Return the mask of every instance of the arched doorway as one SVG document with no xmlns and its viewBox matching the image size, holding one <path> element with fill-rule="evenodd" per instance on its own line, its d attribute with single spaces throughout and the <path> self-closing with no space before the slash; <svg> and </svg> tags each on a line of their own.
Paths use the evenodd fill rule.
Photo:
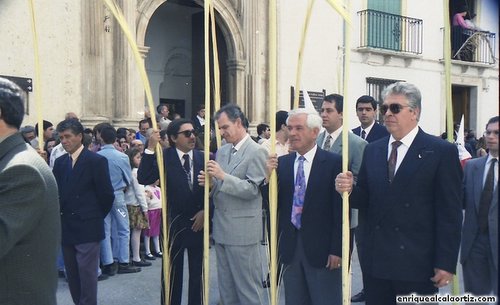
<svg viewBox="0 0 500 305">
<path fill-rule="evenodd" d="M 203 12 L 202 1 L 156 0 L 142 1 L 138 8 L 139 13 L 137 23 L 137 40 L 139 44 L 145 46 L 145 63 L 152 89 L 155 103 L 164 102 L 172 105 L 173 110 L 185 117 L 189 118 L 195 113 L 198 104 L 204 104 L 204 45 Z M 217 13 L 216 19 L 221 82 L 221 97 L 223 103 L 229 101 L 244 105 L 245 100 L 244 91 L 244 72 L 245 64 L 243 48 L 239 25 L 235 17 L 230 13 L 234 10 L 220 8 L 230 4 L 221 2 L 215 4 L 216 11 L 223 14 Z"/>
</svg>

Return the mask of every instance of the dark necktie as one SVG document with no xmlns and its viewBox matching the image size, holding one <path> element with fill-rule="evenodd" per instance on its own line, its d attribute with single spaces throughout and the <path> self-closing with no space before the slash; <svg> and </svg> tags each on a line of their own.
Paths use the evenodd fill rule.
<svg viewBox="0 0 500 305">
<path fill-rule="evenodd" d="M 388 162 L 388 172 L 389 182 L 392 183 L 395 173 L 396 166 L 397 160 L 397 151 L 398 147 L 403 143 L 399 141 L 396 141 L 392 143 L 392 148 L 390 156 Z"/>
<path fill-rule="evenodd" d="M 332 137 L 330 136 L 332 135 L 328 135 L 325 142 L 323 146 L 323 149 L 328 151 L 329 149 L 330 151 Z"/>
<path fill-rule="evenodd" d="M 488 233 L 488 216 L 491 203 L 493 197 L 494 185 L 494 172 L 495 164 L 497 160 L 492 158 L 481 195 L 479 204 L 478 219 L 479 226 L 480 232 L 484 233 Z"/>
<path fill-rule="evenodd" d="M 361 135 L 362 139 L 366 139 L 366 131 L 364 129 L 361 131 Z"/>
<path fill-rule="evenodd" d="M 291 222 L 297 229 L 301 229 L 301 216 L 303 208 L 304 200 L 306 189 L 306 185 L 303 165 L 305 158 L 301 155 L 298 160 L 298 164 L 296 176 L 294 192 L 293 199 L 293 203 L 291 217 Z"/>
<path fill-rule="evenodd" d="M 192 188 L 191 172 L 190 159 L 190 158 L 188 154 L 185 154 L 183 155 L 184 163 L 183 167 L 187 177 L 188 183 L 191 190 Z"/>
</svg>

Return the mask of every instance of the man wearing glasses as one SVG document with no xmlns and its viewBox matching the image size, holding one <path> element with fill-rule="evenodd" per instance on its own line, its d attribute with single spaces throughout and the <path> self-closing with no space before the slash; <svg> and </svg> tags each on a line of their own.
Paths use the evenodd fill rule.
<svg viewBox="0 0 500 305">
<path fill-rule="evenodd" d="M 171 302 L 166 302 L 162 287 L 162 304 L 180 305 L 182 294 L 184 251 L 187 250 L 189 259 L 189 294 L 187 304 L 202 304 L 201 283 L 202 273 L 204 213 L 204 188 L 199 186 L 197 177 L 204 165 L 204 157 L 202 152 L 194 149 L 196 140 L 195 130 L 191 121 L 186 119 L 179 119 L 171 122 L 167 129 L 167 135 L 171 146 L 163 150 L 168 206 L 168 213 L 169 226 L 171 270 L 170 275 L 170 294 Z M 160 131 L 154 131 L 148 141 L 148 147 L 143 155 L 138 172 L 138 180 L 140 184 L 148 185 L 152 184 L 159 179 L 159 173 L 155 155 L 155 148 L 160 141 Z"/>
<path fill-rule="evenodd" d="M 417 87 L 405 82 L 399 82 L 389 86 L 383 93 L 383 102 L 380 109 L 390 136 L 367 145 L 357 182 L 350 197 L 352 206 L 366 211 L 366 225 L 363 231 L 364 244 L 362 264 L 365 277 L 366 305 L 395 305 L 397 296 L 414 293 L 420 295 L 432 295 L 438 292 L 438 288 L 448 285 L 452 279 L 455 272 L 459 249 L 462 218 L 462 173 L 456 146 L 424 132 L 418 125 L 421 112 L 421 94 Z M 352 172 L 338 174 L 336 181 L 336 189 L 340 192 L 349 192 L 353 184 Z"/>
<path fill-rule="evenodd" d="M 464 199 L 465 219 L 462 233 L 461 260 L 463 271 L 465 291 L 475 295 L 498 295 L 498 185 L 499 117 L 495 116 L 488 121 L 484 135 L 489 155 L 467 161 L 464 170 Z"/>
</svg>

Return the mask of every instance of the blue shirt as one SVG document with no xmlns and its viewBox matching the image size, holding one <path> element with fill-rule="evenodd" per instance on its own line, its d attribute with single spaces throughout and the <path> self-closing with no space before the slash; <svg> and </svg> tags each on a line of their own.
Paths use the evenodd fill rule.
<svg viewBox="0 0 500 305">
<path fill-rule="evenodd" d="M 128 156 L 123 153 L 118 151 L 112 144 L 107 144 L 102 146 L 100 151 L 97 153 L 103 156 L 108 160 L 108 164 L 111 182 L 115 192 L 121 191 L 131 183 L 132 179 L 130 162 Z"/>
</svg>

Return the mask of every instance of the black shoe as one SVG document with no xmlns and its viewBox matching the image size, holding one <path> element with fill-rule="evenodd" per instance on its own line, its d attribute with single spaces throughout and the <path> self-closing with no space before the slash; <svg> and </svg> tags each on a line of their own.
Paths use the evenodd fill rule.
<svg viewBox="0 0 500 305">
<path fill-rule="evenodd" d="M 150 262 L 146 262 L 145 260 L 135 261 L 132 260 L 131 263 L 132 266 L 141 267 L 145 267 L 150 266 L 153 264 Z"/>
<path fill-rule="evenodd" d="M 154 255 L 150 253 L 146 253 L 144 256 L 145 259 L 148 260 L 155 260 L 157 259 L 153 256 Z"/>
<path fill-rule="evenodd" d="M 141 268 L 130 265 L 132 264 L 124 263 L 125 264 L 120 263 L 118 267 L 118 269 L 117 273 L 119 274 L 136 273 L 141 271 Z"/>
<path fill-rule="evenodd" d="M 159 252 L 154 252 L 153 254 L 155 257 L 162 258 L 162 252 L 161 251 Z"/>
<path fill-rule="evenodd" d="M 117 272 L 118 268 L 118 264 L 115 262 L 110 264 L 102 266 L 102 273 L 107 275 L 110 276 L 114 276 Z"/>
<path fill-rule="evenodd" d="M 98 276 L 97 280 L 100 281 L 106 280 L 110 277 L 109 276 L 103 273 L 102 274 Z"/>
<path fill-rule="evenodd" d="M 362 290 L 357 294 L 352 297 L 351 298 L 351 302 L 364 302 L 366 298 L 365 294 L 364 289 Z"/>
<path fill-rule="evenodd" d="M 66 278 L 65 271 L 63 270 L 58 270 L 58 277 L 61 278 Z"/>
</svg>

